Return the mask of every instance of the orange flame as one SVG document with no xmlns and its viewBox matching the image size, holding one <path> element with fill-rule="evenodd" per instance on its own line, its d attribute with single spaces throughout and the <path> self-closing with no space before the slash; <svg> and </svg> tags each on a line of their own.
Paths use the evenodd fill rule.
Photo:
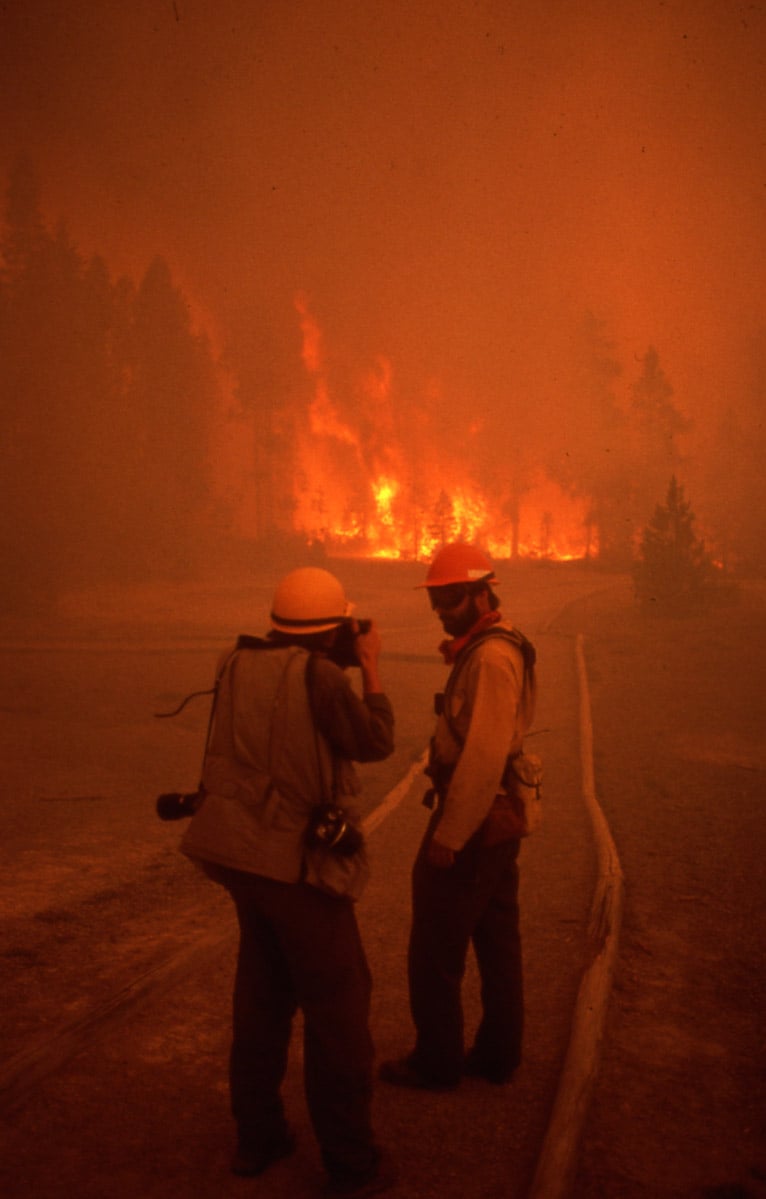
<svg viewBox="0 0 766 1199">
<path fill-rule="evenodd" d="M 515 552 L 522 557 L 557 560 L 582 558 L 598 549 L 589 539 L 586 517 L 589 506 L 587 498 L 574 499 L 541 473 L 531 479 L 513 505 L 509 494 L 491 495 L 470 478 L 470 439 L 481 432 L 480 420 L 466 431 L 466 444 L 455 450 L 436 451 L 428 434 L 427 396 L 421 406 L 409 406 L 407 436 L 398 437 L 396 414 L 392 401 L 393 370 L 383 356 L 355 383 L 355 394 L 341 402 L 334 395 L 324 366 L 323 337 L 305 295 L 295 297 L 302 335 L 301 359 L 312 387 L 305 418 L 297 422 L 294 432 L 297 462 L 294 484 L 294 527 L 311 542 L 322 541 L 330 552 L 389 558 L 428 558 L 446 539 L 480 543 L 494 558 L 508 558 Z"/>
</svg>

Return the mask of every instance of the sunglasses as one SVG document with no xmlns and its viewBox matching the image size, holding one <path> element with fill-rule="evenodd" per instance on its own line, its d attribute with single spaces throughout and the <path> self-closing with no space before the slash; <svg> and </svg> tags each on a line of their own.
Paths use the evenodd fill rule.
<svg viewBox="0 0 766 1199">
<path fill-rule="evenodd" d="M 443 586 L 429 587 L 428 592 L 429 598 L 432 609 L 450 610 L 458 607 L 470 592 L 464 584 L 448 584 Z"/>
</svg>

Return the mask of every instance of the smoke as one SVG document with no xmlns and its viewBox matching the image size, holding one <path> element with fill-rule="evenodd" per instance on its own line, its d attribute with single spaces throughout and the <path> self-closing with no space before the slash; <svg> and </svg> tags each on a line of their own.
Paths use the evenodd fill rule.
<svg viewBox="0 0 766 1199">
<path fill-rule="evenodd" d="M 1 160 L 8 168 L 20 148 L 32 157 L 42 181 L 48 218 L 65 222 L 78 246 L 136 279 L 159 253 L 235 368 L 251 420 L 298 428 L 303 404 L 309 404 L 302 473 L 350 474 L 351 509 L 364 513 L 371 489 L 395 478 L 409 494 L 433 457 L 447 482 L 457 467 L 501 505 L 517 503 L 518 492 L 564 480 L 566 460 L 605 487 L 612 446 L 603 418 L 603 388 L 581 375 L 582 329 L 588 312 L 602 323 L 620 370 L 611 383 L 616 408 L 626 414 L 650 346 L 672 385 L 674 404 L 691 425 L 678 450 L 695 468 L 703 508 L 714 512 L 711 483 L 721 421 L 732 408 L 749 441 L 759 438 L 762 391 L 754 381 L 763 344 L 764 279 L 764 13 L 719 1 L 658 6 L 639 0 L 618 7 L 596 0 L 580 5 L 445 1 L 364 7 L 347 0 L 299 0 L 294 4 L 185 0 L 94 6 L 69 0 L 40 0 L 33 6 L 6 5 L 0 17 L 3 51 Z"/>
</svg>

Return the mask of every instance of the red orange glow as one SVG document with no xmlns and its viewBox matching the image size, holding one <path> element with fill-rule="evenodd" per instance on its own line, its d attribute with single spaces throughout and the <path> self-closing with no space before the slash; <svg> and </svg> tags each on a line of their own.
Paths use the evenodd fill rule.
<svg viewBox="0 0 766 1199">
<path fill-rule="evenodd" d="M 443 541 L 457 539 L 480 543 L 492 556 L 566 560 L 593 556 L 598 550 L 586 526 L 587 498 L 570 496 L 540 472 L 526 485 L 518 505 L 516 529 L 511 519 L 512 477 L 491 491 L 473 480 L 468 455 L 438 449 L 425 438 L 409 440 L 396 435 L 391 396 L 392 372 L 390 363 L 382 358 L 358 380 L 359 407 L 341 403 L 333 394 L 324 364 L 323 335 L 304 295 L 295 299 L 302 335 L 301 359 L 312 387 L 306 411 L 295 430 L 298 466 L 294 484 L 294 528 L 311 542 L 321 542 L 331 552 L 395 559 L 429 557 Z"/>
</svg>

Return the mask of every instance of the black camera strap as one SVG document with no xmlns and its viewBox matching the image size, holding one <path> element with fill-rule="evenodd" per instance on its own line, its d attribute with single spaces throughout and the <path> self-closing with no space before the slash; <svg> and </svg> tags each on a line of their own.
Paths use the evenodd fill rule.
<svg viewBox="0 0 766 1199">
<path fill-rule="evenodd" d="M 279 647 L 279 643 L 263 638 L 246 634 L 239 634 L 235 647 L 224 661 L 217 675 L 214 686 L 208 689 L 193 692 L 186 696 L 176 708 L 170 711 L 154 713 L 155 718 L 171 718 L 179 714 L 191 700 L 204 696 L 210 695 L 214 696 L 211 711 L 211 724 L 216 695 L 220 680 L 226 667 L 231 659 L 239 650 L 246 649 L 260 650 L 265 649 L 275 649 Z"/>
<path fill-rule="evenodd" d="M 194 692 L 187 695 L 177 707 L 170 711 L 153 713 L 155 718 L 169 718 L 177 716 L 186 706 L 191 700 L 202 696 L 211 695 L 215 697 L 217 686 L 212 688 Z"/>
<path fill-rule="evenodd" d="M 331 754 L 333 776 L 332 781 L 332 794 L 328 796 L 326 792 L 324 772 L 322 768 L 322 762 L 319 739 L 320 735 L 315 713 L 315 705 L 313 697 L 317 655 L 310 652 L 306 661 L 305 676 L 306 686 L 311 714 L 319 781 L 321 792 L 320 804 L 331 804 L 335 802 L 337 790 L 334 758 Z"/>
<path fill-rule="evenodd" d="M 225 658 L 216 674 L 214 686 L 208 689 L 194 692 L 187 695 L 177 708 L 168 712 L 155 713 L 155 718 L 169 718 L 178 715 L 192 699 L 208 695 L 212 696 L 206 732 L 203 745 L 202 759 L 200 771 L 200 781 L 198 789 L 200 793 L 204 792 L 202 781 L 205 761 L 212 731 L 220 683 L 224 673 L 229 664 L 241 647 L 242 636 L 240 637 L 234 649 Z"/>
</svg>

